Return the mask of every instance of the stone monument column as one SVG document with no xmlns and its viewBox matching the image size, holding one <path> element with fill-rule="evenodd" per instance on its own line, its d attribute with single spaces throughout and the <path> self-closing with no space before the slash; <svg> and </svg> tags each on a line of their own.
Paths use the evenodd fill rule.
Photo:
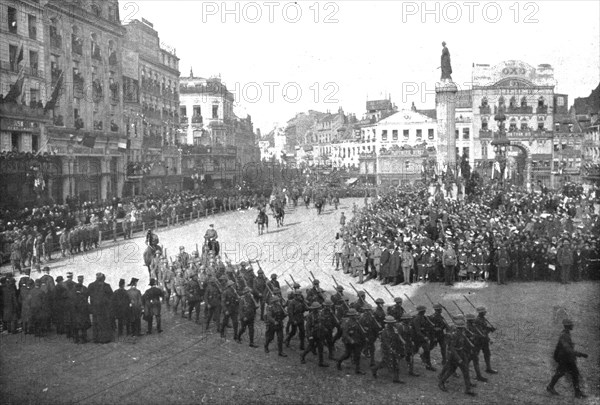
<svg viewBox="0 0 600 405">
<path fill-rule="evenodd" d="M 447 164 L 448 168 L 452 169 L 453 174 L 456 175 L 456 148 L 455 117 L 456 101 L 458 89 L 452 80 L 451 75 L 452 71 L 450 59 L 450 54 L 444 41 L 442 44 L 443 48 L 441 58 L 441 70 L 442 70 L 440 82 L 435 85 L 436 96 L 437 132 L 438 136 L 437 147 L 437 155 L 438 163 L 442 165 Z"/>
</svg>

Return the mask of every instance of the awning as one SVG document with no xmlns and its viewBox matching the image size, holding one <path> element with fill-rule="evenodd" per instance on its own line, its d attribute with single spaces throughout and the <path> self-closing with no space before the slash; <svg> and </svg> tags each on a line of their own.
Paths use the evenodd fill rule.
<svg viewBox="0 0 600 405">
<path fill-rule="evenodd" d="M 358 181 L 358 178 L 351 178 L 346 181 L 346 185 L 352 185 Z"/>
</svg>

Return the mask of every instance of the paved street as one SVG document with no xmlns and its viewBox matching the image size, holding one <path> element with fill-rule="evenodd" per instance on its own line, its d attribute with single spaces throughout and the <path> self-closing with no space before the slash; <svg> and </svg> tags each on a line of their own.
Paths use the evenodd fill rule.
<svg viewBox="0 0 600 405">
<path fill-rule="evenodd" d="M 481 283 L 459 284 L 450 289 L 438 283 L 389 288 L 396 295 L 406 294 L 418 304 L 427 304 L 424 292 L 439 299 L 455 314 L 454 299 L 466 310 L 469 309 L 461 294 L 468 294 L 477 305 L 487 305 L 489 317 L 499 329 L 493 336 L 493 365 L 501 372 L 487 383 L 478 383 L 476 398 L 465 397 L 460 379 L 450 379 L 448 395 L 436 388 L 436 373 L 426 371 L 417 356 L 415 363 L 419 378 L 409 378 L 403 365 L 401 376 L 408 384 L 401 386 L 392 383 L 388 372 L 383 370 L 376 381 L 370 375 L 354 376 L 350 363 L 344 364 L 344 372 L 336 371 L 333 361 L 328 369 L 317 368 L 316 356 L 308 355 L 306 365 L 299 365 L 298 338 L 293 340 L 286 359 L 278 358 L 275 350 L 266 356 L 262 348 L 264 341 L 264 323 L 257 321 L 256 328 L 258 349 L 249 349 L 246 335 L 242 346 L 235 343 L 229 328 L 225 340 L 213 331 L 168 312 L 163 315 L 164 334 L 122 339 L 108 344 L 75 345 L 62 336 L 35 338 L 30 335 L 1 335 L 0 393 L 4 403 L 184 403 L 388 403 L 402 401 L 414 403 L 478 403 L 503 404 L 511 402 L 548 404 L 561 403 L 561 398 L 549 398 L 543 390 L 551 374 L 552 361 L 550 356 L 560 329 L 554 306 L 567 308 L 575 319 L 585 319 L 584 313 L 599 313 L 597 283 L 585 282 L 564 286 L 554 283 L 513 283 L 503 287 Z M 306 210 L 303 206 L 287 212 L 285 227 L 277 229 L 272 223 L 268 234 L 258 237 L 253 223 L 255 212 L 238 212 L 219 215 L 180 227 L 158 231 L 169 255 L 183 245 L 191 252 L 210 223 L 214 223 L 229 257 L 235 261 L 255 256 L 262 250 L 262 265 L 267 275 L 273 272 L 287 279 L 289 273 L 304 286 L 308 286 L 308 272 L 312 271 L 326 289 L 332 291 L 331 273 L 350 292 L 353 279 L 333 270 L 330 264 L 330 244 L 339 219 L 339 213 L 328 207 L 323 215 L 317 217 L 315 209 Z M 145 239 L 138 237 L 132 241 L 106 247 L 92 259 L 96 253 L 53 264 L 53 276 L 69 271 L 86 276 L 86 284 L 93 281 L 96 272 L 103 271 L 114 288 L 120 278 L 140 277 L 140 291 L 147 289 L 148 275 L 140 259 Z M 591 355 L 580 363 L 585 389 L 592 397 L 590 403 L 598 399 L 598 347 L 592 343 L 598 339 L 598 318 L 593 316 L 586 324 L 577 325 L 573 333 L 576 344 Z M 383 297 L 389 305 L 391 299 L 378 283 L 368 282 L 363 286 L 376 297 Z M 566 379 L 556 387 L 567 399 L 572 397 Z M 344 200 L 339 211 L 351 212 L 353 200 Z M 433 361 L 439 370 L 441 360 L 437 348 L 433 353 Z M 368 359 L 363 358 L 363 369 L 368 370 Z M 336 356 L 340 355 L 343 348 L 338 342 Z M 411 304 L 407 302 L 404 307 L 411 310 Z"/>
</svg>

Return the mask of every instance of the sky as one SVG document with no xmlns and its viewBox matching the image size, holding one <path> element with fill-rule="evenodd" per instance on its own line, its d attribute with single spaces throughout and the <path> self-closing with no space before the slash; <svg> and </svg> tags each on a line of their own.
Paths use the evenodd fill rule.
<svg viewBox="0 0 600 405">
<path fill-rule="evenodd" d="M 219 76 L 236 97 L 236 113 L 240 116 L 251 114 L 255 127 L 266 133 L 276 125 L 283 125 L 297 114 L 310 109 L 335 112 L 340 107 L 361 117 L 365 113 L 365 101 L 390 97 L 399 108 L 410 108 L 412 101 L 419 108 L 435 108 L 434 87 L 440 76 L 441 41 L 445 41 L 451 55 L 454 82 L 461 88 L 468 88 L 474 63 L 497 64 L 506 60 L 521 60 L 533 66 L 548 64 L 553 66 L 557 85 L 554 92 L 568 94 L 571 105 L 575 97 L 586 97 L 600 83 L 600 1 L 458 1 L 454 2 L 420 1 L 265 1 L 245 2 L 231 1 L 119 0 L 122 21 L 145 18 L 153 24 L 162 42 L 175 48 L 180 61 L 181 77 L 187 77 L 192 66 L 195 77 Z"/>
</svg>

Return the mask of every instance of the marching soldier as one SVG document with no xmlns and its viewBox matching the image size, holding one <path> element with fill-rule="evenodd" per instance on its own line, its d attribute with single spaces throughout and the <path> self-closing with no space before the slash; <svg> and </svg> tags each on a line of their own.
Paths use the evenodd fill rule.
<svg viewBox="0 0 600 405">
<path fill-rule="evenodd" d="M 308 345 L 301 355 L 301 363 L 305 365 L 305 356 L 312 351 L 317 350 L 319 359 L 319 367 L 328 367 L 328 364 L 324 363 L 323 356 L 323 345 L 327 331 L 323 321 L 325 320 L 320 316 L 319 309 L 321 308 L 321 304 L 315 301 L 311 305 L 309 308 L 310 312 L 306 319 L 306 329 L 308 333 Z"/>
<path fill-rule="evenodd" d="M 483 382 L 488 382 L 487 378 L 483 377 L 480 370 L 479 363 L 479 354 L 484 344 L 486 337 L 477 327 L 474 323 L 477 317 L 473 314 L 466 314 L 465 318 L 467 322 L 466 332 L 468 337 L 472 344 L 470 351 L 471 355 L 469 360 L 473 362 L 473 366 L 476 374 L 476 380 Z"/>
<path fill-rule="evenodd" d="M 434 312 L 435 313 L 428 317 L 433 324 L 433 335 L 434 339 L 431 345 L 430 349 L 432 350 L 438 344 L 439 344 L 442 357 L 442 366 L 447 362 L 446 334 L 448 330 L 448 326 L 442 315 L 442 305 L 438 303 L 433 305 Z"/>
<path fill-rule="evenodd" d="M 327 344 L 328 352 L 328 356 L 329 360 L 334 360 L 333 352 L 335 351 L 333 329 L 335 328 L 339 332 L 341 332 L 341 326 L 338 320 L 340 319 L 336 317 L 334 313 L 333 304 L 330 300 L 326 300 L 322 309 L 321 314 L 322 322 L 325 329 L 325 344 Z"/>
<path fill-rule="evenodd" d="M 403 301 L 401 297 L 394 297 L 394 303 L 396 303 L 392 306 L 388 307 L 387 312 L 388 315 L 392 316 L 397 320 L 395 321 L 400 322 L 402 319 L 403 314 L 404 316 L 405 311 L 402 306 Z"/>
<path fill-rule="evenodd" d="M 344 288 L 340 285 L 336 285 L 336 293 L 331 296 L 331 300 L 334 306 L 335 312 L 338 319 L 342 319 L 345 314 L 346 309 L 344 303 L 344 292 L 343 294 Z"/>
<path fill-rule="evenodd" d="M 266 286 L 267 282 L 266 278 L 262 269 L 257 270 L 257 276 L 254 283 L 253 292 L 254 297 L 258 300 L 260 307 L 260 320 L 264 319 L 265 302 L 267 295 L 268 291 Z"/>
<path fill-rule="evenodd" d="M 485 316 L 487 312 L 485 307 L 479 307 L 475 310 L 477 310 L 478 314 L 477 319 L 473 322 L 477 327 L 484 335 L 485 339 L 482 343 L 482 347 L 481 349 L 483 352 L 486 365 L 486 372 L 490 374 L 497 374 L 498 372 L 491 367 L 491 354 L 489 346 L 490 341 L 489 334 L 490 332 L 494 332 L 496 329 L 490 325 Z"/>
<path fill-rule="evenodd" d="M 470 343 L 466 335 L 465 328 L 466 327 L 464 319 L 462 317 L 458 317 L 455 321 L 456 330 L 450 335 L 448 346 L 448 359 L 438 378 L 438 387 L 443 391 L 447 391 L 445 384 L 446 380 L 456 371 L 456 368 L 460 368 L 463 375 L 465 386 L 465 393 L 474 397 L 475 394 L 472 389 L 472 385 L 470 381 L 468 364 L 469 358 L 469 345 Z"/>
<path fill-rule="evenodd" d="M 184 278 L 183 271 L 179 270 L 176 275 L 173 282 L 174 286 L 175 296 L 175 300 L 173 309 L 173 313 L 176 314 L 179 305 L 181 302 L 181 313 L 182 319 L 185 315 L 186 285 L 186 279 Z"/>
<path fill-rule="evenodd" d="M 401 318 L 401 322 L 398 327 L 398 330 L 401 336 L 405 343 L 405 358 L 407 362 L 410 376 L 417 377 L 421 375 L 414 372 L 414 367 L 413 354 L 415 353 L 414 348 L 413 337 L 414 337 L 412 328 L 411 324 L 412 320 L 411 316 L 405 313 Z"/>
<path fill-rule="evenodd" d="M 278 355 L 282 357 L 288 357 L 283 351 L 283 321 L 286 316 L 285 312 L 281 303 L 281 298 L 277 296 L 273 296 L 270 300 L 270 305 L 267 307 L 265 315 L 265 321 L 267 325 L 264 348 L 266 353 L 269 353 L 269 344 L 277 334 Z"/>
<path fill-rule="evenodd" d="M 355 308 L 350 308 L 346 314 L 346 317 L 342 323 L 342 329 L 343 333 L 342 337 L 345 347 L 345 352 L 337 361 L 337 369 L 342 371 L 342 362 L 351 357 L 355 367 L 355 374 L 364 374 L 364 372 L 360 370 L 360 357 L 363 346 L 365 342 L 365 337 L 358 320 L 358 313 Z"/>
<path fill-rule="evenodd" d="M 214 318 L 216 325 L 217 330 L 220 330 L 220 323 L 221 301 L 221 289 L 218 280 L 214 276 L 210 276 L 208 280 L 208 284 L 205 293 L 205 301 L 206 305 L 205 316 L 206 320 L 205 329 L 208 330 L 210 325 L 210 321 Z"/>
<path fill-rule="evenodd" d="M 574 325 L 573 321 L 569 319 L 563 319 L 563 326 L 564 327 L 554 352 L 554 359 L 558 364 L 556 371 L 552 378 L 550 384 L 546 387 L 547 391 L 554 395 L 559 395 L 554 387 L 558 380 L 566 374 L 570 374 L 576 398 L 584 398 L 587 396 L 581 391 L 579 383 L 580 375 L 577 365 L 577 357 L 588 358 L 587 354 L 575 350 L 575 346 L 572 340 L 571 335 Z"/>
<path fill-rule="evenodd" d="M 257 308 L 257 306 L 252 296 L 252 290 L 248 287 L 244 287 L 244 293 L 240 300 L 240 305 L 241 327 L 237 336 L 236 339 L 238 343 L 241 343 L 241 338 L 248 327 L 248 330 L 250 342 L 249 346 L 253 348 L 259 347 L 254 343 L 254 334 L 255 332 L 254 325 Z"/>
<path fill-rule="evenodd" d="M 309 309 L 300 291 L 295 293 L 293 300 L 288 301 L 288 318 L 291 325 L 291 330 L 285 340 L 286 347 L 289 347 L 291 338 L 298 332 L 300 340 L 300 350 L 305 350 L 305 337 L 304 312 Z"/>
<path fill-rule="evenodd" d="M 202 293 L 200 284 L 198 282 L 198 277 L 195 273 L 187 282 L 185 288 L 186 297 L 187 301 L 188 313 L 188 320 L 191 320 L 193 310 L 196 312 L 195 322 L 199 324 L 199 315 L 202 298 Z"/>
<path fill-rule="evenodd" d="M 385 304 L 384 300 L 382 298 L 378 298 L 375 300 L 376 306 L 375 310 L 373 314 L 375 318 L 381 327 L 382 330 L 385 326 L 384 323 L 386 315 L 384 308 L 384 304 Z"/>
<path fill-rule="evenodd" d="M 357 312 L 362 313 L 365 305 L 367 305 L 366 300 L 366 295 L 364 291 L 358 291 L 358 299 L 351 305 L 355 310 L 356 308 Z"/>
<path fill-rule="evenodd" d="M 234 340 L 238 333 L 238 318 L 239 300 L 239 296 L 235 289 L 236 285 L 234 281 L 229 280 L 224 291 L 222 295 L 222 306 L 224 313 L 223 320 L 221 326 L 221 337 L 225 339 L 225 330 L 231 318 L 233 328 L 234 336 Z"/>
<path fill-rule="evenodd" d="M 365 332 L 365 353 L 369 355 L 370 361 L 370 365 L 371 367 L 375 365 L 375 343 L 379 335 L 380 327 L 373 314 L 371 305 L 367 304 L 363 307 L 364 311 L 359 318 L 359 322 Z"/>
<path fill-rule="evenodd" d="M 414 346 L 414 353 L 416 354 L 420 348 L 423 348 L 423 352 L 420 358 L 426 363 L 426 369 L 432 371 L 436 371 L 436 370 L 431 363 L 430 353 L 429 322 L 427 318 L 425 317 L 426 307 L 420 304 L 417 308 L 418 315 L 412 321 L 414 340 L 413 339 Z"/>
<path fill-rule="evenodd" d="M 144 306 L 145 316 L 147 323 L 147 334 L 152 334 L 152 330 L 153 318 L 156 318 L 157 333 L 162 333 L 161 322 L 161 300 L 164 296 L 163 292 L 160 288 L 156 287 L 156 281 L 153 277 L 150 281 L 150 288 L 142 295 L 142 303 Z"/>
<path fill-rule="evenodd" d="M 323 291 L 320 289 L 319 284 L 320 284 L 319 280 L 315 279 L 314 281 L 313 279 L 313 287 L 306 292 L 306 297 L 307 305 L 311 305 L 313 302 L 317 302 L 322 305 L 325 300 L 323 296 Z"/>
<path fill-rule="evenodd" d="M 374 378 L 377 378 L 377 371 L 383 367 L 387 367 L 393 374 L 393 383 L 405 383 L 399 379 L 399 361 L 403 356 L 405 352 L 405 349 L 403 341 L 401 337 L 396 331 L 395 327 L 396 319 L 392 316 L 389 315 L 384 318 L 384 323 L 385 325 L 381 334 L 381 342 L 382 360 L 372 367 L 372 374 Z"/>
</svg>

